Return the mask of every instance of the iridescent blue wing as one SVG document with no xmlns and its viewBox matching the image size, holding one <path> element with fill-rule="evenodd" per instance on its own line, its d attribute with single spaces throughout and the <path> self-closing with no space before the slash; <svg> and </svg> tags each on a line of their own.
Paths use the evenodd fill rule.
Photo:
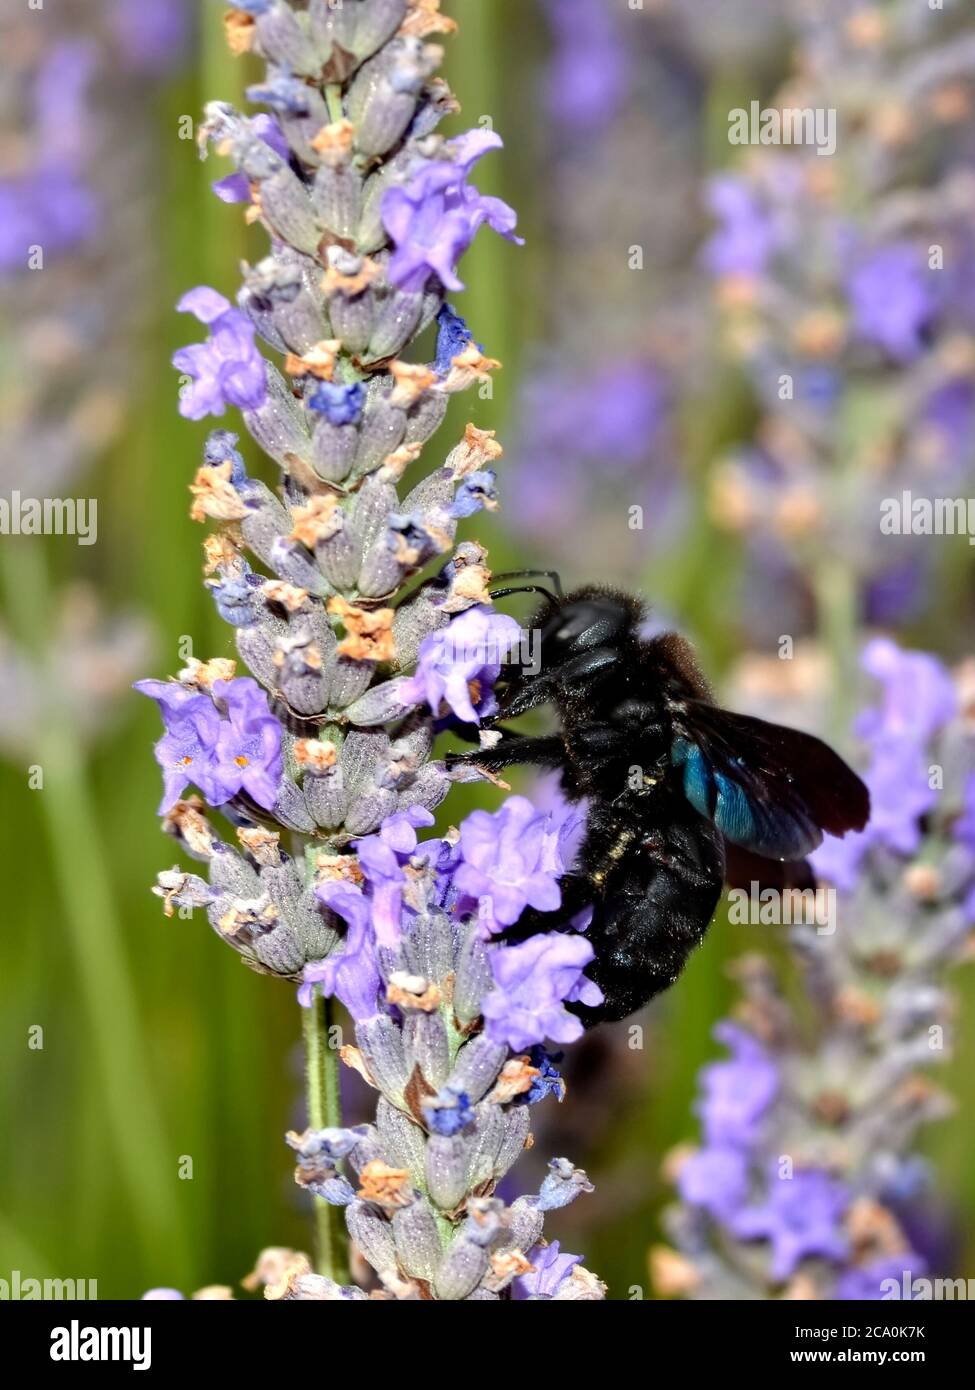
<svg viewBox="0 0 975 1390">
<path fill-rule="evenodd" d="M 849 830 L 861 830 L 869 817 L 869 795 L 862 781 L 832 749 L 816 737 L 751 717 L 729 712 L 700 700 L 675 699 L 670 707 L 675 735 L 670 758 L 689 802 L 715 825 L 729 842 L 764 857 L 779 860 L 801 860 L 821 843 L 824 832 L 841 836 Z"/>
</svg>

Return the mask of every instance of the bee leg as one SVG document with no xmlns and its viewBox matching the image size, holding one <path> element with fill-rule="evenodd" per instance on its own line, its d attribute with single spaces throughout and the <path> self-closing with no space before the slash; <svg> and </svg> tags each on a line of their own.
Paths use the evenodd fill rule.
<svg viewBox="0 0 975 1390">
<path fill-rule="evenodd" d="M 557 673 L 550 672 L 527 679 L 519 679 L 508 683 L 504 689 L 497 692 L 500 706 L 500 718 L 514 718 L 552 699 L 557 690 L 556 679 Z"/>
<path fill-rule="evenodd" d="M 571 694 L 579 689 L 588 689 L 594 679 L 598 678 L 612 667 L 618 667 L 623 659 L 619 651 L 609 647 L 602 646 L 585 651 L 563 663 L 557 670 L 557 677 L 560 690 Z"/>
<path fill-rule="evenodd" d="M 565 746 L 560 736 L 529 737 L 507 734 L 493 748 L 473 750 L 467 753 L 457 754 L 448 753 L 445 760 L 448 768 L 460 765 L 471 765 L 494 771 L 517 764 L 533 765 L 551 768 L 560 767 L 565 761 Z"/>
<path fill-rule="evenodd" d="M 505 690 L 501 696 L 501 713 L 503 718 L 514 718 L 561 694 L 571 695 L 589 691 L 594 681 L 611 668 L 616 668 L 622 659 L 619 652 L 609 647 L 599 647 L 578 654 L 554 669 L 533 678 L 512 685 L 511 691 Z"/>
<path fill-rule="evenodd" d="M 466 743 L 479 743 L 480 728 L 485 728 L 502 734 L 505 738 L 518 739 L 524 739 L 526 735 L 517 730 L 495 723 L 490 719 L 482 721 L 481 727 L 470 724 L 458 723 L 451 728 L 451 733 Z"/>
</svg>

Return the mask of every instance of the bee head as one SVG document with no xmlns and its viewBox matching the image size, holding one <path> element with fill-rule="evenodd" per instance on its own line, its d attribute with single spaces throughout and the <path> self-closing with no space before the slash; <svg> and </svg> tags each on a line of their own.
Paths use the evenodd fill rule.
<svg viewBox="0 0 975 1390">
<path fill-rule="evenodd" d="M 628 595 L 618 595 L 612 591 L 588 587 L 570 594 L 548 618 L 542 629 L 542 645 L 546 662 L 558 662 L 603 646 L 617 646 L 632 636 L 638 616 L 635 611 L 639 606 Z"/>
</svg>

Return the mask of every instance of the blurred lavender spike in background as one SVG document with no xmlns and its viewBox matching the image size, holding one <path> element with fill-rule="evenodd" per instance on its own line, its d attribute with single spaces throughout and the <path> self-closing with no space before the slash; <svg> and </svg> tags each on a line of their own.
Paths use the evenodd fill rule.
<svg viewBox="0 0 975 1390">
<path fill-rule="evenodd" d="M 922 612 L 932 569 L 928 539 L 907 520 L 894 530 L 883 517 L 907 492 L 929 499 L 956 497 L 971 485 L 975 463 L 968 434 L 975 369 L 975 248 L 970 229 L 975 193 L 970 173 L 972 46 L 954 35 L 953 19 L 907 3 L 879 8 L 797 5 L 784 14 L 800 55 L 797 75 L 768 107 L 833 114 L 838 146 L 829 159 L 810 141 L 731 150 L 733 168 L 712 178 L 706 196 L 714 227 L 700 254 L 712 277 L 726 357 L 749 378 L 757 421 L 752 434 L 713 460 L 712 509 L 716 523 L 742 535 L 766 594 L 771 548 L 778 549 L 783 613 L 797 595 L 810 622 L 828 587 L 827 568 L 847 576 L 855 615 L 901 622 Z M 782 630 L 774 602 L 756 616 L 765 632 Z M 749 466 L 759 451 L 769 467 L 760 481 Z"/>
<path fill-rule="evenodd" d="M 831 914 L 792 927 L 791 945 L 804 973 L 813 1031 L 787 1001 L 773 966 L 758 956 L 740 958 L 735 967 L 741 990 L 737 1024 L 721 1024 L 715 1035 L 734 1055 L 705 1068 L 700 1077 L 701 1148 L 677 1151 L 668 1163 L 683 1201 L 666 1220 L 677 1253 L 657 1250 L 653 1257 L 660 1292 L 702 1298 L 787 1297 L 879 1300 L 915 1278 L 951 1276 L 951 1267 L 930 1268 L 937 1241 L 911 1246 L 931 1214 L 931 1179 L 914 1148 L 920 1127 L 947 1114 L 951 1104 L 926 1073 L 950 1054 L 952 1002 L 946 976 L 965 957 L 975 919 L 975 850 L 970 815 L 975 789 L 975 751 L 962 703 L 970 697 L 970 674 L 951 675 L 935 658 L 878 639 L 864 650 L 864 667 L 881 685 L 880 704 L 863 712 L 857 728 L 870 753 L 867 775 L 874 810 L 867 830 L 842 842 L 830 838 L 812 858 L 824 893 L 833 896 Z M 944 769 L 944 777 L 932 786 L 931 769 Z"/>
<path fill-rule="evenodd" d="M 12 508 L 16 497 L 43 499 L 80 483 L 83 473 L 123 429 L 136 337 L 151 310 L 153 202 L 142 181 L 150 132 L 144 66 L 154 79 L 165 75 L 188 28 L 188 9 L 178 0 L 135 7 L 112 0 L 6 13 L 0 25 L 5 67 L 0 82 L 0 136 L 5 154 L 0 171 L 0 282 L 5 300 L 0 326 L 0 490 Z M 95 614 L 97 597 L 79 588 L 67 596 L 61 609 L 70 645 L 29 655 L 17 653 L 11 637 L 6 697 L 0 703 L 0 738 L 9 752 L 20 752 L 46 720 L 64 717 L 65 709 L 79 710 L 78 731 L 89 737 L 106 721 L 113 697 L 125 689 L 149 652 L 148 626 L 131 616 L 115 620 L 113 634 Z M 131 45 L 146 43 L 137 62 Z"/>
</svg>

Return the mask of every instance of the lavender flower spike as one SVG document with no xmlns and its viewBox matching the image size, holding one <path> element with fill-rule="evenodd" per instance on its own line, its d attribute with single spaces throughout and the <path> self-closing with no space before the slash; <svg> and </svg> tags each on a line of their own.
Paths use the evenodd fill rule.
<svg viewBox="0 0 975 1390">
<path fill-rule="evenodd" d="M 423 466 L 420 460 L 454 396 L 497 368 L 444 295 L 460 287 L 456 266 L 483 222 L 514 243 L 515 213 L 468 183 L 475 162 L 502 141 L 479 130 L 446 140 L 435 130 L 455 103 L 436 71 L 442 52 L 427 36 L 454 28 L 434 0 L 348 0 L 342 5 L 243 0 L 227 16 L 230 47 L 266 60 L 266 75 L 247 95 L 268 110 L 246 117 L 220 101 L 208 105 L 200 142 L 233 162 L 213 190 L 268 233 L 267 255 L 245 268 L 236 303 L 201 285 L 179 300 L 208 330 L 207 340 L 177 351 L 173 364 L 188 376 L 178 407 L 191 420 L 232 409 L 280 476 L 277 488 L 249 475 L 234 432 L 214 430 L 192 484 L 192 519 L 213 527 L 204 544 L 206 582 L 241 659 L 191 660 L 175 680 L 138 683 L 162 711 L 163 828 L 194 865 L 162 871 L 155 888 L 165 912 L 198 911 L 254 971 L 293 982 L 303 1014 L 308 1072 L 308 1128 L 286 1138 L 297 1157 L 295 1180 L 316 1206 L 321 1270 L 299 1251 L 265 1250 L 244 1286 L 273 1299 L 312 1301 L 602 1299 L 605 1288 L 578 1260 L 544 1243 L 544 1215 L 592 1189 L 584 1173 L 558 1158 L 537 1192 L 507 1200 L 498 1188 L 529 1141 L 530 1108 L 564 1088 L 538 1043 L 578 1036 L 573 1002 L 596 1003 L 598 990 L 583 974 L 593 950 L 582 934 L 541 936 L 509 948 L 492 937 L 526 908 L 553 909 L 576 835 L 575 810 L 539 811 L 521 797 L 467 819 L 457 832 L 421 840 L 455 779 L 483 776 L 449 771 L 434 742 L 444 723 L 475 724 L 496 710 L 492 688 L 520 633 L 516 621 L 492 610 L 486 550 L 471 539 L 457 544 L 458 523 L 495 504 L 496 465 L 503 452 L 493 433 L 469 424 L 457 446 Z M 340 1053 L 376 1093 L 375 1121 L 347 1129 L 329 1109 L 339 1090 L 330 1019 L 334 1000 L 350 1014 L 356 1037 Z M 341 1224 L 371 1272 L 354 1286 L 344 1266 Z M 434 364 L 417 361 L 416 339 L 436 321 L 441 329 Z"/>
<path fill-rule="evenodd" d="M 667 1228 L 677 1250 L 658 1252 L 660 1270 L 679 1271 L 681 1292 L 695 1298 L 762 1298 L 881 1299 L 890 1284 L 923 1273 L 942 1252 L 913 1248 L 926 1200 L 926 1173 L 913 1148 L 919 1126 L 944 1114 L 948 1103 L 925 1073 L 944 1056 L 942 1041 L 952 1008 L 944 976 L 965 957 L 975 916 L 975 848 L 968 811 L 975 786 L 975 754 L 964 714 L 965 676 L 954 677 L 933 657 L 878 638 L 866 645 L 862 664 L 881 686 L 881 699 L 856 721 L 866 744 L 875 809 L 874 826 L 850 856 L 839 855 L 825 844 L 816 855 L 817 872 L 837 887 L 836 932 L 824 935 L 809 927 L 794 927 L 792 944 L 804 972 L 810 1016 L 800 1025 L 770 963 L 750 956 L 739 970 L 748 1025 L 722 1024 L 716 1035 L 734 1056 L 707 1066 L 701 1076 L 702 1147 L 674 1156 L 680 1204 L 668 1213 Z M 935 767 L 947 769 L 944 788 L 923 797 L 913 795 L 917 768 Z"/>
</svg>

